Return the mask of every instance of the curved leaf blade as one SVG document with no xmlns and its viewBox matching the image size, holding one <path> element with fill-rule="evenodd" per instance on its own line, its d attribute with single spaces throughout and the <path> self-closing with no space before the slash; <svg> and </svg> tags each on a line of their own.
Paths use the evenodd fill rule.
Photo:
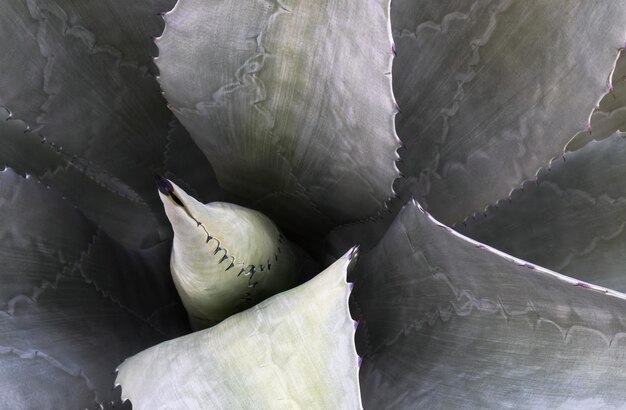
<svg viewBox="0 0 626 410">
<path fill-rule="evenodd" d="M 433 215 L 448 225 L 461 221 L 467 216 L 506 196 L 511 188 L 532 177 L 537 170 L 552 158 L 561 154 L 567 142 L 580 131 L 586 130 L 591 113 L 609 86 L 608 81 L 618 50 L 624 46 L 624 26 L 626 7 L 622 1 L 603 2 L 601 6 L 583 1 L 549 1 L 481 0 L 474 2 L 453 2 L 397 0 L 392 9 L 392 23 L 398 55 L 394 63 L 394 89 L 402 114 L 397 117 L 398 133 L 408 147 L 402 172 L 419 178 L 421 190 L 414 193 Z"/>
<path fill-rule="evenodd" d="M 334 224 L 361 219 L 375 214 L 393 193 L 391 184 L 398 174 L 394 165 L 398 144 L 393 125 L 395 107 L 390 78 L 392 54 L 389 24 L 389 1 L 378 0 L 356 3 L 329 1 L 311 3 L 276 1 L 259 1 L 242 8 L 240 3 L 233 1 L 211 2 L 183 0 L 166 16 L 166 29 L 158 40 L 160 82 L 170 106 L 213 165 L 221 185 L 228 193 L 265 212 L 275 221 L 296 231 L 323 232 Z"/>
<path fill-rule="evenodd" d="M 244 312 L 234 315 L 212 328 L 201 331 L 155 346 L 128 359 L 119 366 L 116 384 L 121 385 L 123 399 L 130 399 L 135 409 L 154 409 L 166 405 L 173 408 L 255 408 L 261 409 L 292 408 L 329 408 L 356 409 L 361 407 L 357 370 L 357 357 L 354 344 L 354 324 L 350 316 L 347 302 L 350 291 L 346 281 L 347 271 L 355 251 L 353 250 L 305 284 L 277 295 Z"/>
<path fill-rule="evenodd" d="M 0 164 L 7 166 L 24 177 L 28 175 L 35 178 L 42 183 L 63 194 L 65 198 L 81 210 L 92 221 L 110 235 L 131 248 L 137 248 L 159 241 L 160 236 L 167 236 L 168 230 L 159 227 L 160 216 L 151 210 L 148 204 L 127 185 L 104 170 L 68 154 L 36 133 L 28 132 L 27 126 L 21 121 L 12 119 L 7 111 L 0 107 Z"/>
<path fill-rule="evenodd" d="M 29 0 L 24 2 L 4 3 L 0 7 L 0 51 L 5 57 L 0 62 L 0 103 L 28 125 L 32 134 L 17 143 L 21 149 L 32 148 L 34 140 L 41 139 L 44 146 L 35 149 L 38 158 L 55 156 L 45 150 L 54 151 L 60 157 L 45 165 L 25 162 L 26 173 L 47 174 L 49 184 L 73 199 L 93 220 L 126 245 L 136 248 L 153 246 L 160 241 L 171 237 L 171 231 L 160 209 L 160 202 L 155 192 L 152 177 L 154 173 L 164 174 L 178 181 L 193 175 L 202 175 L 208 188 L 201 191 L 213 194 L 217 185 L 209 165 L 185 132 L 180 132 L 154 77 L 150 51 L 155 51 L 150 38 L 162 31 L 163 21 L 158 14 L 173 4 L 171 0 L 121 4 L 109 1 L 82 3 L 64 0 Z M 181 154 L 189 155 L 189 164 L 183 168 L 173 159 L 169 149 L 172 144 L 185 146 Z M 11 148 L 3 147 L 3 162 L 16 169 L 21 168 L 20 158 L 12 158 Z M 125 235 L 122 231 L 132 212 L 138 219 L 137 225 Z M 128 205 L 128 214 L 124 216 L 120 204 Z M 193 174 L 188 170 L 193 164 Z"/>
<path fill-rule="evenodd" d="M 581 279 L 626 292 L 626 275 L 622 266 L 626 253 L 626 186 L 623 182 L 626 175 L 626 139 L 618 133 L 605 140 L 592 142 L 580 149 L 552 162 L 549 167 L 539 170 L 536 181 L 528 181 L 512 192 L 509 200 L 502 200 L 482 213 L 476 214 L 454 228 L 463 234 L 505 252 Z"/>
<path fill-rule="evenodd" d="M 361 258 L 355 270 L 355 301 L 363 317 L 357 331 L 357 347 L 365 356 L 360 376 L 364 407 L 375 409 L 414 407 L 449 408 L 461 403 L 475 408 L 559 408 L 620 407 L 626 396 L 621 387 L 626 380 L 622 370 L 626 362 L 623 354 L 626 332 L 626 295 L 582 282 L 527 263 L 468 239 L 432 219 L 417 203 L 410 203 L 403 210 L 377 247 Z"/>
<path fill-rule="evenodd" d="M 0 284 L 0 385 L 13 389 L 16 385 L 21 387 L 11 391 L 10 408 L 18 408 L 24 403 L 27 408 L 80 408 L 119 404 L 119 392 L 112 391 L 114 366 L 123 358 L 164 340 L 188 332 L 184 310 L 173 286 L 168 267 L 170 245 L 134 252 L 123 248 L 90 222 L 66 200 L 31 177 L 24 178 L 6 168 L 0 175 L 0 210 L 6 218 L 0 228 Z"/>
</svg>

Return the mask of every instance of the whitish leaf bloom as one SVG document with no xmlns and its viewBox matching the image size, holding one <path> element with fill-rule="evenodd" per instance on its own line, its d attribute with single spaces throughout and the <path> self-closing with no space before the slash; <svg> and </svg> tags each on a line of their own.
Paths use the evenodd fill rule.
<svg viewBox="0 0 626 410">
<path fill-rule="evenodd" d="M 129 1 L 13 0 L 0 3 L 0 356 L 0 407 L 46 409 L 169 405 L 164 400 L 201 406 L 339 408 L 617 408 L 625 404 L 623 343 L 626 326 L 624 267 L 626 259 L 626 178 L 624 132 L 626 120 L 626 3 L 622 0 L 447 0 L 161 0 Z M 345 253 L 359 242 L 362 255 L 349 275 L 356 282 L 349 313 L 360 321 L 355 336 L 346 303 Z M 112 389 L 119 363 L 126 402 L 121 404 L 121 388 Z M 154 174 L 165 177 L 165 196 L 154 189 Z M 297 288 L 316 263 L 319 275 Z M 363 360 L 357 379 L 355 344 Z M 196 328 L 219 324 L 193 334 L 189 316 Z"/>
</svg>

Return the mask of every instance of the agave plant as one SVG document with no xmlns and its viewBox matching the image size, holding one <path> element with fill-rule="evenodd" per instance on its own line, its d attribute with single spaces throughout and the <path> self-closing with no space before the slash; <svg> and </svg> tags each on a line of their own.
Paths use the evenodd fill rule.
<svg viewBox="0 0 626 410">
<path fill-rule="evenodd" d="M 626 122 L 626 5 L 623 1 L 429 0 L 294 1 L 290 0 L 165 0 L 127 1 L 19 0 L 0 3 L 0 157 L 5 168 L 0 174 L 0 387 L 2 408 L 279 408 L 619 408 L 625 404 L 626 261 L 626 141 L 620 132 Z M 196 285 L 179 281 L 210 270 L 213 274 Z"/>
</svg>

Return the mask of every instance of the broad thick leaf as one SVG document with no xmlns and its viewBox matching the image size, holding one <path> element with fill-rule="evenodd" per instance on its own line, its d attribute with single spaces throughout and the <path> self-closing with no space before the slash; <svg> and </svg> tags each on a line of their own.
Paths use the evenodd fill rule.
<svg viewBox="0 0 626 410">
<path fill-rule="evenodd" d="M 356 337 L 358 351 L 365 355 L 360 374 L 361 389 L 365 408 L 455 408 L 461 403 L 469 408 L 619 408 L 626 400 L 626 394 L 621 387 L 626 383 L 624 350 L 626 341 L 626 295 L 607 290 L 528 264 L 468 239 L 435 221 L 415 203 L 410 203 L 403 210 L 378 246 L 360 259 L 354 272 L 356 306 L 362 314 Z"/>
<path fill-rule="evenodd" d="M 121 202 L 129 204 L 129 215 L 141 213 L 136 226 L 128 233 L 118 238 L 131 247 L 150 246 L 172 234 L 160 210 L 160 203 L 154 189 L 152 174 L 158 172 L 179 180 L 193 173 L 204 176 L 207 189 L 202 192 L 215 192 L 216 183 L 209 165 L 185 133 L 180 133 L 151 72 L 150 50 L 154 50 L 149 37 L 162 31 L 163 23 L 157 13 L 165 10 L 173 1 L 152 1 L 139 4 L 102 1 L 77 2 L 66 0 L 31 0 L 21 2 L 3 2 L 0 6 L 0 50 L 4 57 L 0 62 L 0 104 L 11 110 L 15 117 L 25 121 L 38 136 L 31 136 L 29 141 L 20 141 L 17 150 L 23 152 L 37 137 L 45 138 L 44 146 L 34 150 L 34 159 L 54 156 L 47 149 L 55 150 L 62 157 L 51 160 L 56 168 L 47 168 L 40 164 L 32 164 L 25 172 L 49 173 L 47 182 L 71 198 L 97 223 L 114 236 L 127 221 L 118 206 Z M 168 168 L 168 145 L 179 145 L 172 137 L 185 139 L 187 148 L 180 155 L 191 153 L 188 167 L 173 166 Z M 23 168 L 19 160 L 3 153 L 3 162 L 17 169 Z M 186 175 L 173 175 L 175 171 Z"/>
<path fill-rule="evenodd" d="M 158 177 L 160 196 L 174 232 L 170 266 L 174 282 L 195 330 L 203 329 L 218 323 L 232 315 L 255 305 L 266 298 L 295 286 L 301 280 L 304 261 L 271 220 L 260 212 L 233 204 L 222 202 L 203 204 L 166 179 Z"/>
<path fill-rule="evenodd" d="M 221 186 L 232 195 L 265 212 L 280 224 L 302 235 L 326 231 L 332 224 L 358 220 L 375 214 L 393 193 L 391 184 L 398 174 L 395 164 L 398 141 L 394 129 L 395 102 L 391 90 L 391 47 L 388 0 L 299 2 L 255 1 L 242 6 L 239 1 L 216 1 L 182 0 L 165 16 L 166 29 L 158 40 L 160 82 L 170 106 L 213 165 Z"/>
<path fill-rule="evenodd" d="M 85 224 L 85 219 L 65 201 L 32 178 L 22 178 L 9 169 L 0 172 L 0 212 L 3 217 L 0 226 L 0 243 L 2 278 L 0 289 L 0 309 L 8 312 L 12 311 L 11 302 L 17 295 L 32 295 L 36 287 L 41 287 L 43 283 L 54 284 L 57 276 L 63 268 L 77 262 L 88 247 L 97 231 L 96 227 L 90 224 Z"/>
<path fill-rule="evenodd" d="M 120 365 L 116 382 L 122 386 L 122 397 L 130 399 L 134 409 L 184 408 L 265 409 L 356 409 L 361 407 L 358 378 L 357 359 L 354 343 L 354 323 L 351 319 L 347 301 L 350 291 L 345 280 L 354 249 L 304 285 L 275 296 L 248 310 L 233 316 L 214 327 L 160 344 L 130 358 Z"/>
<path fill-rule="evenodd" d="M 82 408 L 110 404 L 119 399 L 119 393 L 111 390 L 115 365 L 123 358 L 168 338 L 178 336 L 188 331 L 184 311 L 172 283 L 168 267 L 169 243 L 147 250 L 131 252 L 114 242 L 57 193 L 32 178 L 24 178 L 6 168 L 0 175 L 0 211 L 4 217 L 0 229 L 0 330 L 0 389 L 8 393 L 1 406 L 9 408 Z"/>
<path fill-rule="evenodd" d="M 156 14 L 172 7 L 174 0 L 127 1 L 23 0 L 0 4 L 0 103 L 32 127 L 29 134 L 15 120 L 0 124 L 0 163 L 13 167 L 24 179 L 9 170 L 0 175 L 0 210 L 6 221 L 0 227 L 0 390 L 13 392 L 0 407 L 71 408 L 117 405 L 118 391 L 112 391 L 112 366 L 131 354 L 188 329 L 168 274 L 168 242 L 137 252 L 128 251 L 109 236 L 133 248 L 152 246 L 170 235 L 152 180 L 152 172 L 163 174 L 205 201 L 214 199 L 216 183 L 205 157 L 164 105 L 149 57 L 157 52 L 149 37 L 160 34 L 164 23 Z M 456 406 L 461 399 L 476 407 L 607 407 L 625 402 L 623 370 L 624 302 L 582 282 L 562 280 L 531 265 L 520 267 L 445 231 L 414 210 L 403 212 L 380 245 L 361 264 L 359 304 L 366 318 L 358 334 L 367 359 L 361 376 L 368 408 L 424 405 L 428 408 Z M 604 92 L 617 47 L 623 47 L 624 5 L 617 0 L 595 4 L 579 1 L 444 1 L 394 1 L 395 35 L 400 55 L 394 70 L 403 114 L 398 124 L 408 144 L 407 167 L 414 194 L 423 194 L 434 213 L 454 222 L 503 196 L 557 153 L 575 133 L 570 150 L 605 137 L 622 124 L 621 61 L 612 74 L 612 88 L 591 118 L 591 134 L 586 130 L 590 111 Z M 245 175 L 265 189 L 261 194 L 246 184 L 250 202 L 291 223 L 297 219 L 322 231 L 333 224 L 368 217 L 392 191 L 396 142 L 392 129 L 393 101 L 389 88 L 390 54 L 387 1 L 341 4 L 332 12 L 319 4 L 294 5 L 285 0 L 253 2 L 251 6 L 220 0 L 206 3 L 225 13 L 223 18 L 179 28 L 210 35 L 211 55 L 196 55 L 193 42 L 185 38 L 177 48 L 211 64 L 199 68 L 183 58 L 170 66 L 202 98 L 172 107 L 180 113 L 202 112 L 194 129 L 197 137 L 212 136 L 209 157 L 220 165 L 221 178 L 236 187 Z M 607 238 L 596 242 L 592 253 L 573 256 L 569 265 L 585 271 L 602 263 L 612 272 L 620 270 L 623 240 Z M 598 182 L 595 215 L 586 207 L 577 221 L 604 222 L 584 230 L 611 231 L 607 217 L 618 215 L 622 201 L 615 186 Z M 598 149 L 590 166 L 567 180 L 571 191 L 598 180 L 592 174 L 603 161 Z M 363 243 L 373 243 L 385 231 L 390 219 L 340 237 L 338 249 L 358 233 L 367 232 Z M 278 343 L 254 343 L 246 352 L 290 353 L 280 337 Z M 313 24 L 300 24 L 302 9 L 315 6 L 310 12 L 327 15 Z M 277 119 L 271 133 L 257 132 L 269 112 Z M 290 321 L 310 332 L 320 327 Z M 248 144 L 251 138 L 262 138 L 266 145 Z M 315 311 L 327 306 L 304 300 Z M 193 370 L 197 357 L 184 357 Z M 258 384 L 278 381 L 274 374 Z M 376 22 L 363 18 L 374 10 Z M 182 0 L 182 8 L 200 1 Z M 603 152 L 614 161 L 619 153 Z M 226 346 L 236 350 L 239 339 Z"/>
<path fill-rule="evenodd" d="M 402 113 L 397 116 L 398 133 L 407 146 L 403 173 L 420 178 L 421 192 L 417 193 L 429 210 L 444 223 L 452 224 L 506 196 L 512 188 L 533 176 L 537 169 L 562 152 L 567 142 L 578 132 L 587 128 L 590 114 L 609 86 L 608 82 L 619 48 L 624 46 L 626 3 L 620 0 L 598 3 L 581 0 L 530 1 L 522 0 L 435 1 L 393 0 L 392 25 L 398 55 L 393 66 L 394 90 Z"/>
<path fill-rule="evenodd" d="M 574 153 L 567 153 L 566 158 L 553 161 L 550 167 L 540 170 L 536 181 L 528 181 L 520 188 L 513 191 L 509 200 L 502 200 L 482 213 L 477 214 L 454 227 L 461 233 L 500 250 L 524 259 L 573 276 L 622 291 L 626 291 L 626 235 L 623 230 L 626 225 L 626 139 L 618 134 L 604 140 L 592 142 Z"/>
<path fill-rule="evenodd" d="M 84 214 L 111 236 L 129 246 L 137 248 L 147 243 L 156 243 L 159 239 L 159 230 L 155 229 L 162 218 L 152 211 L 146 202 L 140 197 L 132 194 L 132 190 L 122 182 L 113 178 L 104 171 L 85 161 L 69 155 L 55 145 L 51 144 L 36 133 L 24 132 L 27 128 L 22 121 L 10 119 L 7 111 L 0 108 L 0 164 L 9 167 L 23 176 L 30 175 L 44 184 L 62 193 L 69 201 L 82 210 Z M 161 228 L 161 235 L 167 235 L 167 230 Z M 38 207 L 32 211 L 39 211 Z M 108 184 L 102 181 L 111 181 Z"/>
</svg>

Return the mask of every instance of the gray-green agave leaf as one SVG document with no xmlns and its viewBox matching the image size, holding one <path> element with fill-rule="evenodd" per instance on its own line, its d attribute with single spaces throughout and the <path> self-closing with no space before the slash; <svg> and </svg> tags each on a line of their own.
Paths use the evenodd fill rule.
<svg viewBox="0 0 626 410">
<path fill-rule="evenodd" d="M 577 151 L 566 154 L 565 158 L 555 160 L 547 167 L 538 172 L 536 180 L 526 182 L 519 188 L 513 191 L 508 199 L 502 200 L 454 227 L 461 233 L 507 253 L 575 277 L 621 291 L 626 291 L 626 275 L 624 265 L 626 257 L 626 186 L 623 182 L 626 177 L 626 139 L 621 135 L 617 134 L 601 141 L 593 141 Z"/>
<path fill-rule="evenodd" d="M 86 3 L 66 0 L 28 0 L 0 3 L 0 47 L 3 57 L 0 62 L 0 105 L 10 110 L 14 117 L 25 122 L 30 133 L 19 136 L 17 123 L 0 125 L 0 167 L 6 165 L 21 173 L 28 172 L 63 194 L 109 234 L 129 247 L 146 249 L 172 236 L 167 221 L 162 215 L 160 202 L 154 190 L 152 175 L 157 172 L 177 181 L 194 182 L 200 176 L 205 184 L 195 184 L 206 199 L 214 199 L 218 190 L 210 165 L 168 109 L 153 74 L 154 69 L 151 57 L 157 51 L 150 38 L 162 32 L 163 20 L 158 14 L 172 7 L 174 0 L 147 0 L 140 3 L 106 0 Z"/>
<path fill-rule="evenodd" d="M 476 1 L 394 0 L 391 14 L 394 39 L 398 53 L 393 66 L 394 89 L 401 111 L 397 118 L 397 131 L 408 149 L 403 154 L 402 172 L 419 178 L 419 192 L 413 192 L 434 216 L 450 226 L 506 196 L 512 188 L 528 179 L 552 158 L 561 155 L 568 141 L 581 131 L 587 133 L 591 115 L 603 95 L 609 90 L 611 73 L 618 53 L 625 41 L 626 1 L 611 0 L 600 3 L 583 0 L 480 0 Z"/>
<path fill-rule="evenodd" d="M 216 200 L 217 184 L 206 157 L 211 159 L 226 190 L 322 247 L 319 234 L 334 224 L 370 217 L 392 192 L 397 142 L 393 129 L 395 107 L 390 85 L 392 53 L 388 1 L 182 0 L 168 16 L 166 33 L 159 39 L 161 80 L 172 109 L 202 147 L 198 148 L 162 98 L 151 59 L 157 50 L 150 37 L 159 35 L 164 24 L 158 13 L 172 8 L 174 0 L 119 1 L 9 0 L 0 3 L 0 103 L 30 127 L 14 120 L 0 123 L 0 164 L 11 167 L 0 174 L 0 379 L 4 407 L 12 408 L 119 408 L 119 389 L 112 390 L 115 366 L 124 358 L 189 330 L 168 269 L 171 233 L 151 177 L 160 173 L 202 201 Z M 400 107 L 399 132 L 407 144 L 398 208 L 414 192 L 443 222 L 455 223 L 501 198 L 566 147 L 580 150 L 567 160 L 580 169 L 573 173 L 554 170 L 551 182 L 568 191 L 554 203 L 565 210 L 558 231 L 569 229 L 568 219 L 581 228 L 565 231 L 552 255 L 539 252 L 547 264 L 563 260 L 569 246 L 576 251 L 565 271 L 606 269 L 612 279 L 619 276 L 623 259 L 615 216 L 621 221 L 620 179 L 611 174 L 612 184 L 597 182 L 621 167 L 614 136 L 597 145 L 589 140 L 605 138 L 624 125 L 624 64 L 614 56 L 624 45 L 625 1 L 541 0 L 393 0 L 392 27 L 398 53 L 393 72 Z M 565 408 L 624 407 L 626 306 L 621 294 L 550 272 L 460 237 L 410 204 L 387 230 L 393 215 L 370 225 L 353 225 L 334 232 L 329 254 L 358 242 L 369 246 L 384 238 L 358 265 L 355 313 L 363 315 L 356 342 L 366 358 L 360 377 L 365 408 L 408 408 L 492 407 Z M 210 407 L 217 396 L 229 401 L 225 407 L 359 407 L 351 324 L 346 307 L 345 271 L 336 280 L 329 286 L 324 273 L 302 287 L 276 296 L 209 329 L 149 350 L 121 365 L 124 391 L 137 406 L 161 406 L 174 384 L 185 392 L 207 386 L 220 392 L 193 407 Z M 499 231 L 522 221 L 532 229 L 533 216 L 512 212 L 514 220 L 496 224 Z M 527 208 L 543 222 L 550 213 L 538 214 L 555 196 L 547 196 Z M 210 377 L 190 380 L 176 372 L 179 357 L 185 369 Z M 584 234 L 601 236 L 596 248 L 584 248 Z M 510 230 L 513 242 L 526 244 L 523 230 Z M 550 185 L 541 181 L 526 193 L 533 195 Z M 610 162 L 606 171 L 593 176 L 604 159 Z M 159 362 L 153 354 L 175 352 Z M 244 392 L 224 389 L 246 383 Z M 222 384 L 224 373 L 234 378 Z"/>
<path fill-rule="evenodd" d="M 393 193 L 392 184 L 398 173 L 395 164 L 399 142 L 394 129 L 395 102 L 391 88 L 391 64 L 393 57 L 389 18 L 389 0 L 341 1 L 259 1 L 243 3 L 235 0 L 221 1 L 182 0 L 165 16 L 166 26 L 163 34 L 157 41 L 160 56 L 155 60 L 160 72 L 159 80 L 170 107 L 209 159 L 216 172 L 221 187 L 232 195 L 265 212 L 278 223 L 302 235 L 325 231 L 334 224 L 358 220 L 375 215 Z"/>
<path fill-rule="evenodd" d="M 188 332 L 184 310 L 175 291 L 167 265 L 170 242 L 140 251 L 130 251 L 121 246 L 86 218 L 68 201 L 32 177 L 23 177 L 8 168 L 0 173 L 0 262 L 0 389 L 2 397 L 1 408 L 67 409 L 119 405 L 119 392 L 111 390 L 115 365 L 126 357 L 162 341 Z"/>
<path fill-rule="evenodd" d="M 346 276 L 355 252 L 354 248 L 313 279 L 298 287 L 275 296 L 250 309 L 229 318 L 214 327 L 157 345 L 126 360 L 119 366 L 116 384 L 122 385 L 122 397 L 131 401 L 134 409 L 190 408 L 235 409 L 360 409 L 361 405 L 358 377 L 358 359 L 354 343 L 354 324 L 348 308 L 348 298 L 351 288 L 346 282 Z"/>
<path fill-rule="evenodd" d="M 624 368 L 626 364 L 626 295 L 576 280 L 528 263 L 468 239 L 434 220 L 417 203 L 411 202 L 404 208 L 376 248 L 361 257 L 355 271 L 355 308 L 363 315 L 357 333 L 357 347 L 364 358 L 360 378 L 364 407 L 374 409 L 421 408 L 436 409 L 455 408 L 461 403 L 468 408 L 507 408 L 526 409 L 549 408 L 620 408 L 626 400 Z"/>
<path fill-rule="evenodd" d="M 33 132 L 26 132 L 29 128 L 21 121 L 10 118 L 9 112 L 0 107 L 0 166 L 4 165 L 23 176 L 27 175 L 62 193 L 64 197 L 82 211 L 89 219 L 102 228 L 107 234 L 132 248 L 137 248 L 159 241 L 159 236 L 168 234 L 167 230 L 163 227 L 158 214 L 154 212 L 142 197 L 135 195 L 130 187 L 94 164 L 72 155 Z"/>
</svg>

